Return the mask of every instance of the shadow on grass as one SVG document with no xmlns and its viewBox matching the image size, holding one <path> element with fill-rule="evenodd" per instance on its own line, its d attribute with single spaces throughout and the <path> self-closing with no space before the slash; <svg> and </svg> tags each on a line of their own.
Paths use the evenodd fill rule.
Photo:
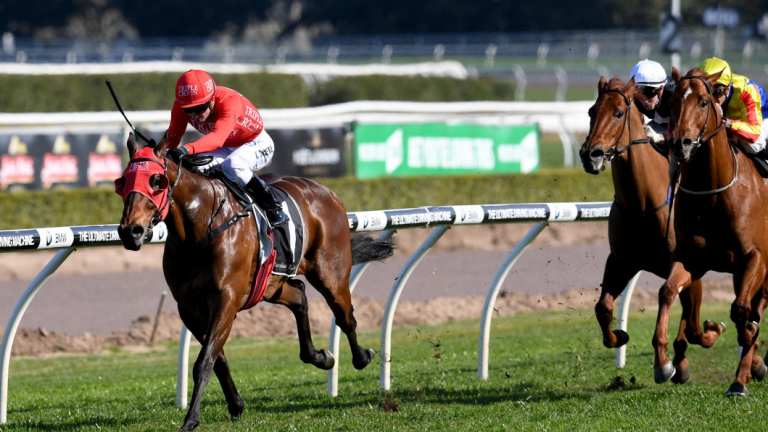
<svg viewBox="0 0 768 432">
<path fill-rule="evenodd" d="M 466 388 L 457 388 L 451 389 L 432 387 L 413 389 L 405 389 L 389 392 L 362 392 L 332 400 L 325 398 L 305 398 L 295 399 L 289 403 L 283 400 L 268 398 L 246 399 L 246 406 L 257 412 L 276 413 L 293 413 L 311 410 L 361 408 L 385 405 L 394 398 L 401 405 L 414 404 L 455 405 L 467 404 L 476 405 L 487 405 L 506 402 L 551 402 L 563 400 L 586 401 L 594 395 L 591 391 L 569 390 L 561 390 L 542 387 L 535 383 L 523 382 L 501 387 L 473 386 Z"/>
</svg>

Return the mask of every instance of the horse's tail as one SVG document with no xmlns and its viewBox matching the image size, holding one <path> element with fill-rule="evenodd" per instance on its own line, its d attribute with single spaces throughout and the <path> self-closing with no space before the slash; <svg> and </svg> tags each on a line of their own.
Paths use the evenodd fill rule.
<svg viewBox="0 0 768 432">
<path fill-rule="evenodd" d="M 351 237 L 352 257 L 352 263 L 355 264 L 367 262 L 375 260 L 381 261 L 393 255 L 394 247 L 394 242 L 390 239 L 380 240 L 364 235 L 358 234 Z"/>
</svg>

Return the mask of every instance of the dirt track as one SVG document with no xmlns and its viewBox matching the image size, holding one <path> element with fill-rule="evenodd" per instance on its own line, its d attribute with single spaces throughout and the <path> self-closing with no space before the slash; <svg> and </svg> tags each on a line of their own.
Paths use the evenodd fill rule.
<svg viewBox="0 0 768 432">
<path fill-rule="evenodd" d="M 14 354 L 37 354 L 66 351 L 98 351 L 111 344 L 126 345 L 143 344 L 148 338 L 160 296 L 165 287 L 160 264 L 163 246 L 150 246 L 135 254 L 118 248 L 85 249 L 74 253 L 39 293 L 27 311 L 14 347 Z M 448 320 L 478 318 L 486 289 L 504 255 L 525 232 L 529 226 L 499 225 L 488 227 L 463 227 L 451 230 L 423 260 L 412 276 L 401 297 L 395 322 L 399 324 L 438 323 Z M 525 310 L 590 307 L 596 300 L 604 262 L 608 252 L 605 223 L 551 225 L 546 229 L 519 260 L 508 277 L 496 306 L 497 313 L 505 315 Z M 378 328 L 388 292 L 407 257 L 427 234 L 426 230 L 405 230 L 398 233 L 398 254 L 385 262 L 371 265 L 354 294 L 355 309 L 361 331 Z M 0 318 L 5 324 L 15 302 L 30 280 L 53 254 L 39 253 L 4 254 L 0 263 Z M 294 320 L 286 308 L 263 304 L 238 315 L 233 335 L 295 334 Z M 166 298 L 156 340 L 177 338 L 180 323 L 175 312 L 175 303 L 170 296 Z M 330 312 L 317 293 L 310 289 L 312 327 L 316 333 L 326 334 L 330 321 Z M 655 302 L 655 292 L 662 280 L 652 275 L 643 275 L 632 306 L 643 307 Z M 729 282 L 724 275 L 711 275 L 704 280 L 706 284 L 721 286 Z M 728 293 L 719 292 L 713 295 L 728 298 Z"/>
</svg>

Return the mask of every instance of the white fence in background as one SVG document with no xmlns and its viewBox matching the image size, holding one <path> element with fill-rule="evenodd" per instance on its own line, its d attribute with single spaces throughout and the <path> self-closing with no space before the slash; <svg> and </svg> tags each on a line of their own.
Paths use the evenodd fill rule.
<svg viewBox="0 0 768 432">
<path fill-rule="evenodd" d="M 610 202 L 594 202 L 590 203 L 547 203 L 444 206 L 357 212 L 348 213 L 349 229 L 354 232 L 380 232 L 381 239 L 390 236 L 396 229 L 413 228 L 432 228 L 430 235 L 407 260 L 390 291 L 382 322 L 380 356 L 381 362 L 380 385 L 385 391 L 391 388 L 390 372 L 392 360 L 391 336 L 394 317 L 400 296 L 412 272 L 430 249 L 450 227 L 455 225 L 505 223 L 534 223 L 528 232 L 503 259 L 487 290 L 482 314 L 478 347 L 478 377 L 484 380 L 488 378 L 489 347 L 492 314 L 496 298 L 511 268 L 527 247 L 549 223 L 607 220 L 610 210 Z M 120 245 L 116 224 L 0 231 L 0 252 L 23 250 L 60 249 L 52 259 L 32 281 L 18 300 L 6 325 L 2 341 L 2 366 L 0 370 L 0 425 L 7 422 L 8 382 L 12 345 L 20 322 L 33 297 L 45 282 L 77 247 L 108 246 Z M 190 333 L 183 327 L 180 339 L 177 387 L 176 397 L 178 406 L 185 408 L 187 404 Z M 626 330 L 630 300 L 637 276 L 629 284 L 620 302 L 619 327 Z M 332 396 L 338 395 L 338 362 L 328 373 L 328 393 Z M 331 325 L 329 348 L 339 360 L 339 330 L 334 321 Z M 354 266 L 350 280 L 350 290 L 354 290 L 369 263 Z M 162 222 L 153 231 L 150 243 L 165 242 L 167 235 L 166 226 Z M 616 366 L 620 368 L 625 365 L 625 346 L 616 351 Z"/>
<path fill-rule="evenodd" d="M 356 101 L 318 107 L 260 110 L 269 129 L 293 129 L 300 125 L 305 128 L 344 126 L 356 122 L 376 123 L 439 122 L 457 123 L 464 122 L 493 125 L 537 123 L 542 132 L 559 136 L 563 148 L 564 165 L 573 166 L 576 159 L 577 140 L 573 134 L 585 134 L 589 127 L 588 110 L 592 102 L 442 102 L 436 103 L 422 102 Z M 110 112 L 46 113 L 0 113 L 0 131 L 17 131 L 35 129 L 76 130 L 80 129 L 95 130 L 106 127 L 125 127 L 124 121 L 118 111 Z M 165 130 L 170 120 L 170 110 L 153 111 L 131 111 L 126 114 L 135 125 L 153 130 Z"/>
</svg>

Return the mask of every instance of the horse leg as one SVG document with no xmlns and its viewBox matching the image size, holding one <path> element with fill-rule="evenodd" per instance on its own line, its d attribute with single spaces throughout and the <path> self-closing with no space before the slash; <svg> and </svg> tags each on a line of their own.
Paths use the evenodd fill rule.
<svg viewBox="0 0 768 432">
<path fill-rule="evenodd" d="M 227 403 L 228 411 L 230 414 L 230 418 L 234 421 L 239 419 L 244 409 L 244 403 L 235 386 L 223 349 L 222 349 L 214 364 L 213 369 L 219 381 Z"/>
<path fill-rule="evenodd" d="M 652 342 L 654 349 L 654 378 L 656 383 L 662 383 L 672 378 L 676 372 L 675 368 L 669 359 L 667 351 L 668 345 L 668 328 L 670 309 L 676 295 L 691 284 L 691 275 L 684 267 L 681 262 L 677 261 L 672 264 L 672 268 L 669 276 L 659 290 L 658 299 L 659 305 L 655 330 Z"/>
<path fill-rule="evenodd" d="M 751 378 L 757 381 L 762 381 L 768 373 L 768 367 L 765 363 L 764 358 L 758 354 L 759 343 L 757 339 L 755 342 L 755 351 L 754 349 L 751 370 Z M 761 322 L 764 315 L 764 312 L 768 299 L 766 299 L 766 288 L 763 287 L 762 292 L 753 298 L 753 310 L 756 315 L 757 322 Z"/>
<path fill-rule="evenodd" d="M 726 396 L 742 396 L 746 395 L 748 383 L 751 377 L 752 369 L 752 363 L 759 331 L 759 321 L 762 314 L 760 307 L 762 303 L 758 296 L 762 296 L 762 291 L 758 293 L 758 288 L 762 288 L 766 274 L 765 264 L 757 251 L 752 251 L 747 254 L 743 272 L 734 274 L 734 287 L 736 291 L 736 297 L 731 307 L 731 319 L 735 324 L 738 336 L 738 342 L 742 349 L 740 361 L 736 371 L 734 382 L 730 385 L 726 392 Z M 753 301 L 757 307 L 753 308 Z"/>
<path fill-rule="evenodd" d="M 296 321 L 300 350 L 300 359 L 305 363 L 311 364 L 321 369 L 326 370 L 330 369 L 335 365 L 335 360 L 332 354 L 323 349 L 317 350 L 314 345 L 312 339 L 308 316 L 308 304 L 305 292 L 305 285 L 301 280 L 295 279 L 287 279 L 275 290 L 267 293 L 265 297 L 269 302 L 283 305 L 289 308 L 294 315 Z"/>
<path fill-rule="evenodd" d="M 232 420 L 238 420 L 244 409 L 244 403 L 232 379 L 226 358 L 223 349 L 214 364 L 213 369 L 218 379 L 227 402 L 229 412 Z M 181 318 L 185 325 L 198 341 L 202 344 L 205 338 L 205 324 L 195 317 L 195 315 L 187 312 L 186 308 L 182 308 L 180 303 L 179 311 Z M 196 375 L 199 371 L 193 368 L 193 381 L 197 380 Z"/>
<path fill-rule="evenodd" d="M 353 308 L 349 286 L 349 272 L 334 268 L 328 261 L 327 263 L 318 263 L 313 270 L 306 273 L 307 280 L 322 294 L 333 313 L 337 324 L 347 337 L 352 355 L 352 362 L 354 367 L 359 370 L 365 368 L 372 360 L 375 353 L 372 349 L 363 347 L 358 343 L 356 329 L 357 323 L 353 312 Z"/>
<path fill-rule="evenodd" d="M 223 347 L 229 335 L 238 307 L 230 293 L 236 290 L 222 289 L 219 293 L 219 297 L 211 300 L 211 316 L 207 331 L 199 354 L 193 368 L 194 384 L 190 406 L 186 415 L 181 431 L 191 431 L 199 425 L 200 406 L 203 392 L 210 379 L 211 372 L 217 359 L 222 352 Z"/>
<path fill-rule="evenodd" d="M 629 339 L 629 335 L 624 331 L 619 329 L 611 330 L 611 325 L 614 319 L 613 313 L 615 301 L 625 288 L 630 279 L 637 273 L 638 269 L 629 266 L 618 259 L 615 254 L 611 253 L 608 257 L 605 267 L 600 297 L 595 306 L 595 315 L 603 335 L 603 343 L 606 348 L 615 348 L 625 345 Z"/>
</svg>

